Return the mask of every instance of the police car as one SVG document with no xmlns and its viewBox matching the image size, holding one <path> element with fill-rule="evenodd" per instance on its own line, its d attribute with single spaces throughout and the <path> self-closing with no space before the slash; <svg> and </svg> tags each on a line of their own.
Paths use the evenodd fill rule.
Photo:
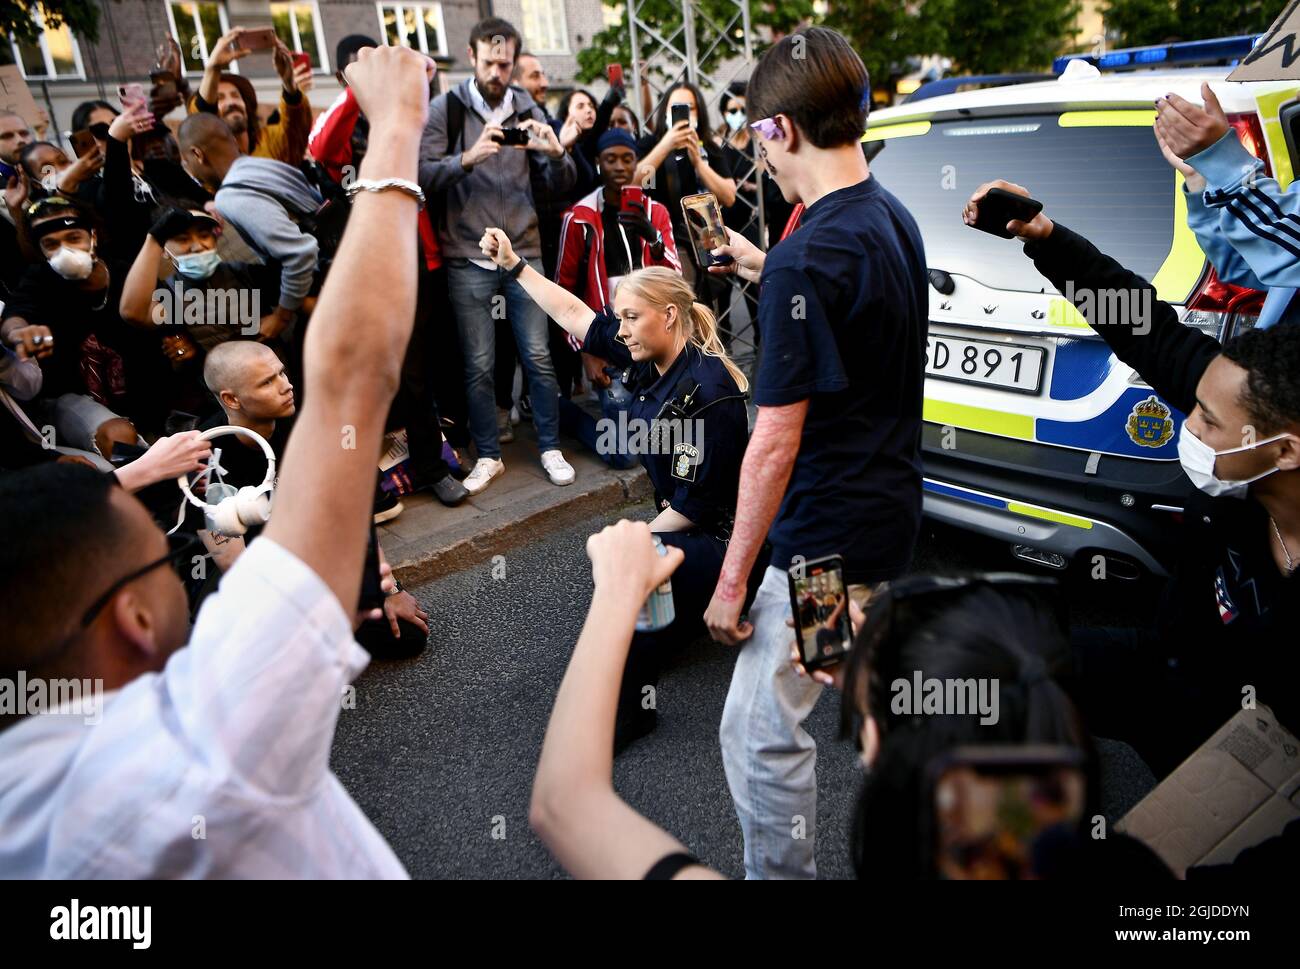
<svg viewBox="0 0 1300 969">
<path fill-rule="evenodd" d="M 980 184 L 1000 177 L 1024 186 L 1046 206 L 1044 211 L 1153 284 L 1160 298 L 1178 307 L 1183 322 L 1223 340 L 1253 324 L 1264 294 L 1219 282 L 1187 225 L 1181 178 L 1163 159 L 1152 131 L 1155 98 L 1172 92 L 1199 103 L 1201 82 L 1209 81 L 1243 142 L 1285 187 L 1291 179 L 1291 164 L 1277 118 L 1279 105 L 1296 95 L 1296 82 L 1224 83 L 1232 67 L 1190 67 L 1184 62 L 1239 58 L 1249 51 L 1255 36 L 1116 52 L 1099 57 L 1058 58 L 1054 79 L 942 94 L 920 89 L 907 103 L 872 113 L 864 139 L 873 174 L 911 210 L 923 234 L 931 282 L 923 444 L 925 511 L 931 518 L 1008 542 L 1017 557 L 1058 570 L 1078 558 L 1105 563 L 1109 577 L 1167 574 L 1171 536 L 1191 486 L 1178 464 L 1176 442 L 1184 417 L 1115 357 L 1067 299 L 1038 273 L 1017 240 L 1004 240 L 963 225 L 962 205 Z"/>
</svg>

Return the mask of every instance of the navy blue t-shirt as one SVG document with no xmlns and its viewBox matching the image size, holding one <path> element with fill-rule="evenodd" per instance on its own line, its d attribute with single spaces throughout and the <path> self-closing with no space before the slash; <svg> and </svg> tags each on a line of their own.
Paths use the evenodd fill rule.
<svg viewBox="0 0 1300 969">
<path fill-rule="evenodd" d="M 896 577 L 908 566 L 919 529 L 922 478 L 919 452 L 928 315 L 927 273 L 922 239 L 910 212 L 873 177 L 826 195 L 805 211 L 798 229 L 768 253 L 762 275 L 759 314 L 764 343 L 753 400 L 761 407 L 810 401 L 799 453 L 771 534 L 772 565 L 785 569 L 796 554 L 808 560 L 832 554 L 843 555 L 846 582 L 869 583 Z"/>
</svg>

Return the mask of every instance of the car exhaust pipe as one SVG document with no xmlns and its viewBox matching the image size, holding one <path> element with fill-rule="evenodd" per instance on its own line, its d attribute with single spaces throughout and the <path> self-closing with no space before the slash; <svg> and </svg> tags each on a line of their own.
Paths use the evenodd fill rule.
<svg viewBox="0 0 1300 969">
<path fill-rule="evenodd" d="M 1012 556 L 1024 561 L 1057 571 L 1066 570 L 1069 561 L 1061 554 L 1025 545 L 1011 545 Z"/>
</svg>

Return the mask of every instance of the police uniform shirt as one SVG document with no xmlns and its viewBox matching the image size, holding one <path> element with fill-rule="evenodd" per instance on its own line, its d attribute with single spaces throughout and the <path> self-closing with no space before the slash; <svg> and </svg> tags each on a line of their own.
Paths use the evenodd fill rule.
<svg viewBox="0 0 1300 969">
<path fill-rule="evenodd" d="M 741 465 L 749 437 L 745 398 L 720 358 L 705 354 L 690 343 L 662 376 L 651 362 L 634 363 L 626 346 L 615 337 L 620 324 L 608 308 L 593 320 L 582 349 L 624 368 L 623 383 L 632 397 L 627 416 L 627 437 L 619 443 L 635 445 L 626 449 L 639 458 L 655 489 L 657 508 L 671 507 L 710 534 L 730 524 L 734 515 Z M 679 409 L 664 407 L 674 401 Z"/>
</svg>

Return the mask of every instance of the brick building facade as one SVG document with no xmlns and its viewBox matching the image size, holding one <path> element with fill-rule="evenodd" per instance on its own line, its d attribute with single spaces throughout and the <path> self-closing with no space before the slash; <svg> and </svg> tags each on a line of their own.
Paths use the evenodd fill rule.
<svg viewBox="0 0 1300 969">
<path fill-rule="evenodd" d="M 550 75 L 553 97 L 573 84 L 577 54 L 605 24 L 601 0 L 437 0 L 403 3 L 376 0 L 101 0 L 100 39 L 96 42 L 73 36 L 66 29 L 47 31 L 40 47 L 13 50 L 36 100 L 51 114 L 56 132 L 66 132 L 73 109 L 83 100 L 101 98 L 116 104 L 118 83 L 133 81 L 147 83 L 158 45 L 171 33 L 182 47 L 192 85 L 201 74 L 205 53 L 223 31 L 236 26 L 274 27 L 290 47 L 311 54 L 318 73 L 310 99 L 317 109 L 327 106 L 339 90 L 333 75 L 335 44 L 347 34 L 363 34 L 388 43 L 405 42 L 436 57 L 445 87 L 469 75 L 466 47 L 472 25 L 489 13 L 509 19 L 524 36 L 524 47 L 536 52 Z M 268 54 L 254 54 L 240 60 L 239 71 L 252 80 L 263 103 L 273 104 L 279 87 Z M 5 61 L 14 47 L 0 38 Z"/>
</svg>

